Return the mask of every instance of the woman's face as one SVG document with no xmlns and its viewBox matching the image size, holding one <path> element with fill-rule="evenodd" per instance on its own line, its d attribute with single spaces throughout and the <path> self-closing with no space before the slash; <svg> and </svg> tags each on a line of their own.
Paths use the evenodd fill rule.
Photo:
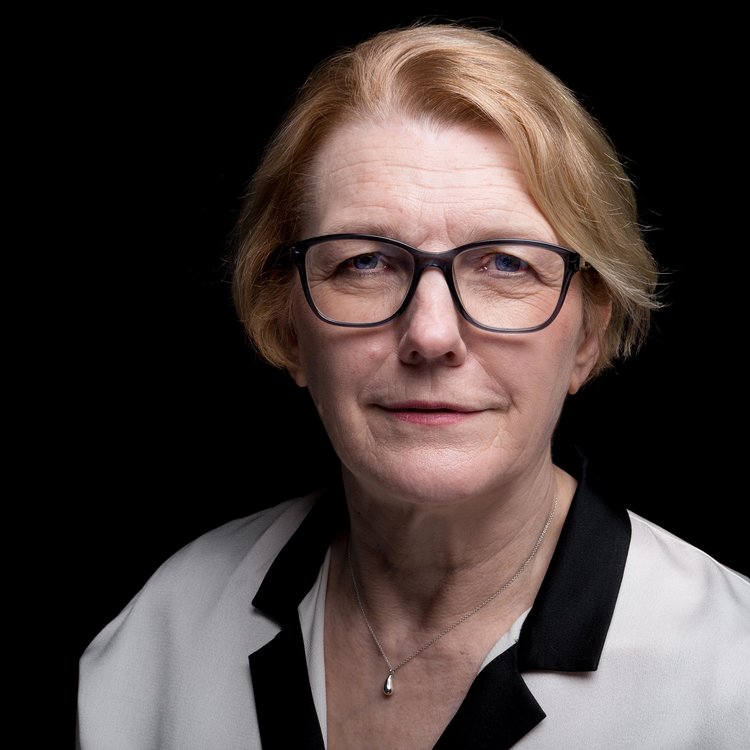
<svg viewBox="0 0 750 750">
<path fill-rule="evenodd" d="M 497 334 L 473 327 L 457 311 L 441 271 L 425 270 L 411 304 L 398 319 L 377 328 L 359 329 L 334 326 L 319 320 L 309 308 L 297 281 L 293 310 L 298 343 L 291 372 L 298 385 L 307 386 L 330 438 L 356 490 L 384 500 L 441 506 L 529 485 L 548 463 L 551 437 L 566 395 L 578 390 L 596 361 L 597 341 L 584 330 L 580 285 L 575 278 L 559 316 L 545 329 L 527 334 Z M 407 118 L 387 121 L 344 125 L 325 143 L 315 162 L 311 186 L 314 199 L 304 236 L 353 231 L 387 236 L 434 253 L 477 240 L 519 236 L 554 243 L 559 239 L 530 196 L 511 144 L 495 131 L 459 126 L 439 127 Z"/>
</svg>

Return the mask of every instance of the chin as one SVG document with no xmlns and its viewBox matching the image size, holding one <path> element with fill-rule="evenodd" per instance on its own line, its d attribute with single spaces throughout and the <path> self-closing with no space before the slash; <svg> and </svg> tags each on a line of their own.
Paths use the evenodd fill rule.
<svg viewBox="0 0 750 750">
<path fill-rule="evenodd" d="M 424 508 L 447 508 L 457 506 L 469 500 L 497 494 L 497 482 L 482 482 L 480 472 L 476 470 L 470 473 L 458 472 L 454 465 L 433 458 L 432 466 L 424 468 L 416 467 L 405 475 L 400 472 L 389 472 L 379 471 L 373 476 L 358 482 L 374 498 L 389 502 Z"/>
<path fill-rule="evenodd" d="M 489 498 L 495 499 L 523 479 L 524 475 L 538 467 L 536 456 L 529 451 L 529 444 L 495 436 L 465 441 L 460 445 L 424 441 L 420 446 L 400 441 L 374 441 L 358 451 L 352 451 L 347 444 L 339 455 L 351 483 L 348 488 L 355 492 L 359 490 L 376 501 L 397 502 L 428 507 L 442 507 L 455 506 L 473 499 Z"/>
</svg>

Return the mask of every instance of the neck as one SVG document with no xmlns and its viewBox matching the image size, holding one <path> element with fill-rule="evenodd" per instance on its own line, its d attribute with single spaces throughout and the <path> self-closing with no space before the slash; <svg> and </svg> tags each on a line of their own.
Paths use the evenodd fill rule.
<svg viewBox="0 0 750 750">
<path fill-rule="evenodd" d="M 379 622 L 408 621 L 412 628 L 429 632 L 470 611 L 515 575 L 528 558 L 541 534 L 557 496 L 557 510 L 535 555 L 502 598 L 507 606 L 518 605 L 533 599 L 549 562 L 575 487 L 574 480 L 550 464 L 549 472 L 544 473 L 529 487 L 503 493 L 487 501 L 475 500 L 437 507 L 384 502 L 359 491 L 351 477 L 344 477 L 352 527 L 348 544 L 364 604 L 375 628 Z"/>
</svg>

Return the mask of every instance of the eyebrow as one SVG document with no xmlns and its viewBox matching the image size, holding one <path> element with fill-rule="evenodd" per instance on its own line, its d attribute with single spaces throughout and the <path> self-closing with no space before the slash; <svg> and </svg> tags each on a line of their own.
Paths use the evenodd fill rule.
<svg viewBox="0 0 750 750">
<path fill-rule="evenodd" d="M 490 239 L 521 239 L 546 242 L 556 242 L 557 238 L 554 235 L 552 239 L 543 236 L 539 231 L 535 231 L 528 227 L 512 225 L 506 225 L 500 232 L 497 228 L 479 227 L 473 229 L 468 232 L 466 242 L 476 242 Z"/>
<path fill-rule="evenodd" d="M 381 224 L 377 223 L 345 223 L 341 224 L 337 223 L 327 227 L 323 234 L 361 234 L 381 236 L 387 238 L 398 239 L 398 233 L 392 225 Z"/>
<path fill-rule="evenodd" d="M 496 239 L 522 239 L 549 242 L 549 238 L 542 237 L 539 232 L 532 231 L 529 227 L 507 226 L 501 231 L 484 227 L 477 227 L 469 229 L 459 246 L 470 243 Z M 336 223 L 326 228 L 321 234 L 361 234 L 378 236 L 392 239 L 411 244 L 402 237 L 402 232 L 396 229 L 394 225 L 377 223 Z M 551 242 L 557 242 L 556 238 L 552 238 Z"/>
</svg>

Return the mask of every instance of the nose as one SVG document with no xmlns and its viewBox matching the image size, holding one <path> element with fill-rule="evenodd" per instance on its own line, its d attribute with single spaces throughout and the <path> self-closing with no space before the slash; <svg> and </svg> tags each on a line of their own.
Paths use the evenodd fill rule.
<svg viewBox="0 0 750 750">
<path fill-rule="evenodd" d="M 438 268 L 428 268 L 423 273 L 410 304 L 402 316 L 403 331 L 399 343 L 399 357 L 405 364 L 418 364 L 430 361 L 438 361 L 450 366 L 458 366 L 466 360 L 467 348 L 462 333 L 464 327 L 462 317 L 455 304 L 443 273 Z"/>
</svg>

